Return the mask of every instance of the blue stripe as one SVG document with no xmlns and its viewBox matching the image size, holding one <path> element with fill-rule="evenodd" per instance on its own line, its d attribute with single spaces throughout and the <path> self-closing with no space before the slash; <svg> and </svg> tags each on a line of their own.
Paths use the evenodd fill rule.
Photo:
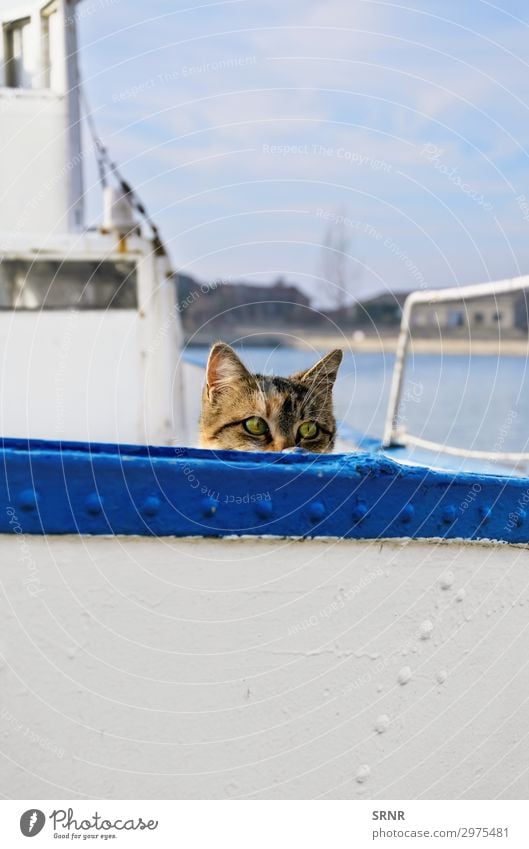
<svg viewBox="0 0 529 849">
<path fill-rule="evenodd" d="M 363 453 L 342 455 L 280 454 L 256 454 L 240 452 L 213 452 L 199 449 L 12 440 L 2 440 L 3 473 L 0 482 L 0 531 L 32 534 L 114 534 L 223 536 L 227 535 L 322 536 L 374 539 L 388 537 L 489 539 L 529 543 L 529 479 L 437 472 L 426 468 L 402 466 L 380 455 Z"/>
</svg>

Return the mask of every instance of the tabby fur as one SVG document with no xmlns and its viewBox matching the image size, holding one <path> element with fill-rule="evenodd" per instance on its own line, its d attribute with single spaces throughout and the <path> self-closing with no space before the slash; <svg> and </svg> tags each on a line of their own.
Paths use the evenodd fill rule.
<svg viewBox="0 0 529 849">
<path fill-rule="evenodd" d="M 324 453 L 332 451 L 336 435 L 336 423 L 333 409 L 332 390 L 343 354 L 338 348 L 326 355 L 310 368 L 289 377 L 268 376 L 249 372 L 232 348 L 223 342 L 217 342 L 211 348 L 206 371 L 206 379 L 203 391 L 200 425 L 200 444 L 204 448 L 278 452 L 298 446 L 312 452 Z M 263 434 L 253 435 L 247 431 L 248 421 L 256 417 L 265 422 L 268 429 Z M 303 438 L 299 430 L 301 424 L 316 423 L 318 433 L 312 438 Z"/>
</svg>

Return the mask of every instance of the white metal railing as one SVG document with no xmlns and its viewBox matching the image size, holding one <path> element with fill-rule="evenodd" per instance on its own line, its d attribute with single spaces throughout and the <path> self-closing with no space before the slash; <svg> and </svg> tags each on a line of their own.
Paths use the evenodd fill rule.
<svg viewBox="0 0 529 849">
<path fill-rule="evenodd" d="M 399 407 L 404 383 L 406 359 L 409 347 L 412 312 L 417 305 L 432 305 L 489 297 L 495 297 L 513 292 L 529 289 L 529 275 L 495 282 L 436 290 L 413 291 L 406 299 L 403 310 L 385 424 L 382 446 L 387 447 L 398 445 L 415 445 L 432 451 L 435 450 L 452 455 L 487 460 L 504 460 L 508 462 L 516 462 L 529 459 L 529 452 L 502 452 L 460 448 L 430 441 L 406 432 L 399 422 Z"/>
</svg>

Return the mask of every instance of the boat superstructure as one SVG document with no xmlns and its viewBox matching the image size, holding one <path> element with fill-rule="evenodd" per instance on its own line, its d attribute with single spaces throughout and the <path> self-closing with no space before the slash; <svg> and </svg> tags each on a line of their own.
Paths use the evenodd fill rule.
<svg viewBox="0 0 529 849">
<path fill-rule="evenodd" d="M 7 436 L 165 444 L 186 439 L 182 379 L 178 364 L 182 341 L 170 260 L 155 231 L 152 236 L 138 214 L 134 194 L 111 166 L 101 191 L 101 220 L 95 228 L 87 229 L 84 217 L 83 161 L 86 154 L 81 145 L 81 99 L 76 42 L 75 2 L 18 2 L 0 3 L 0 25 L 4 29 L 0 112 L 5 142 L 0 160 L 0 175 L 4 196 L 0 209 L 0 338 L 1 398 L 0 432 Z"/>
</svg>

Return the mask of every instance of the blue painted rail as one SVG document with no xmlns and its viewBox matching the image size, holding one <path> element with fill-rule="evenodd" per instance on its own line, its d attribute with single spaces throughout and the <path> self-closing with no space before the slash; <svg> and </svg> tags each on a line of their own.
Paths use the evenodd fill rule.
<svg viewBox="0 0 529 849">
<path fill-rule="evenodd" d="M 0 483 L 0 531 L 33 534 L 103 534 L 199 536 L 260 535 L 308 537 L 319 536 L 374 539 L 392 537 L 490 539 L 520 543 L 529 543 L 529 479 L 463 474 L 453 475 L 420 467 L 403 466 L 376 454 L 315 455 L 311 454 L 253 454 L 241 452 L 215 452 L 196 449 L 13 440 L 6 439 L 1 442 L 2 472 Z"/>
</svg>

